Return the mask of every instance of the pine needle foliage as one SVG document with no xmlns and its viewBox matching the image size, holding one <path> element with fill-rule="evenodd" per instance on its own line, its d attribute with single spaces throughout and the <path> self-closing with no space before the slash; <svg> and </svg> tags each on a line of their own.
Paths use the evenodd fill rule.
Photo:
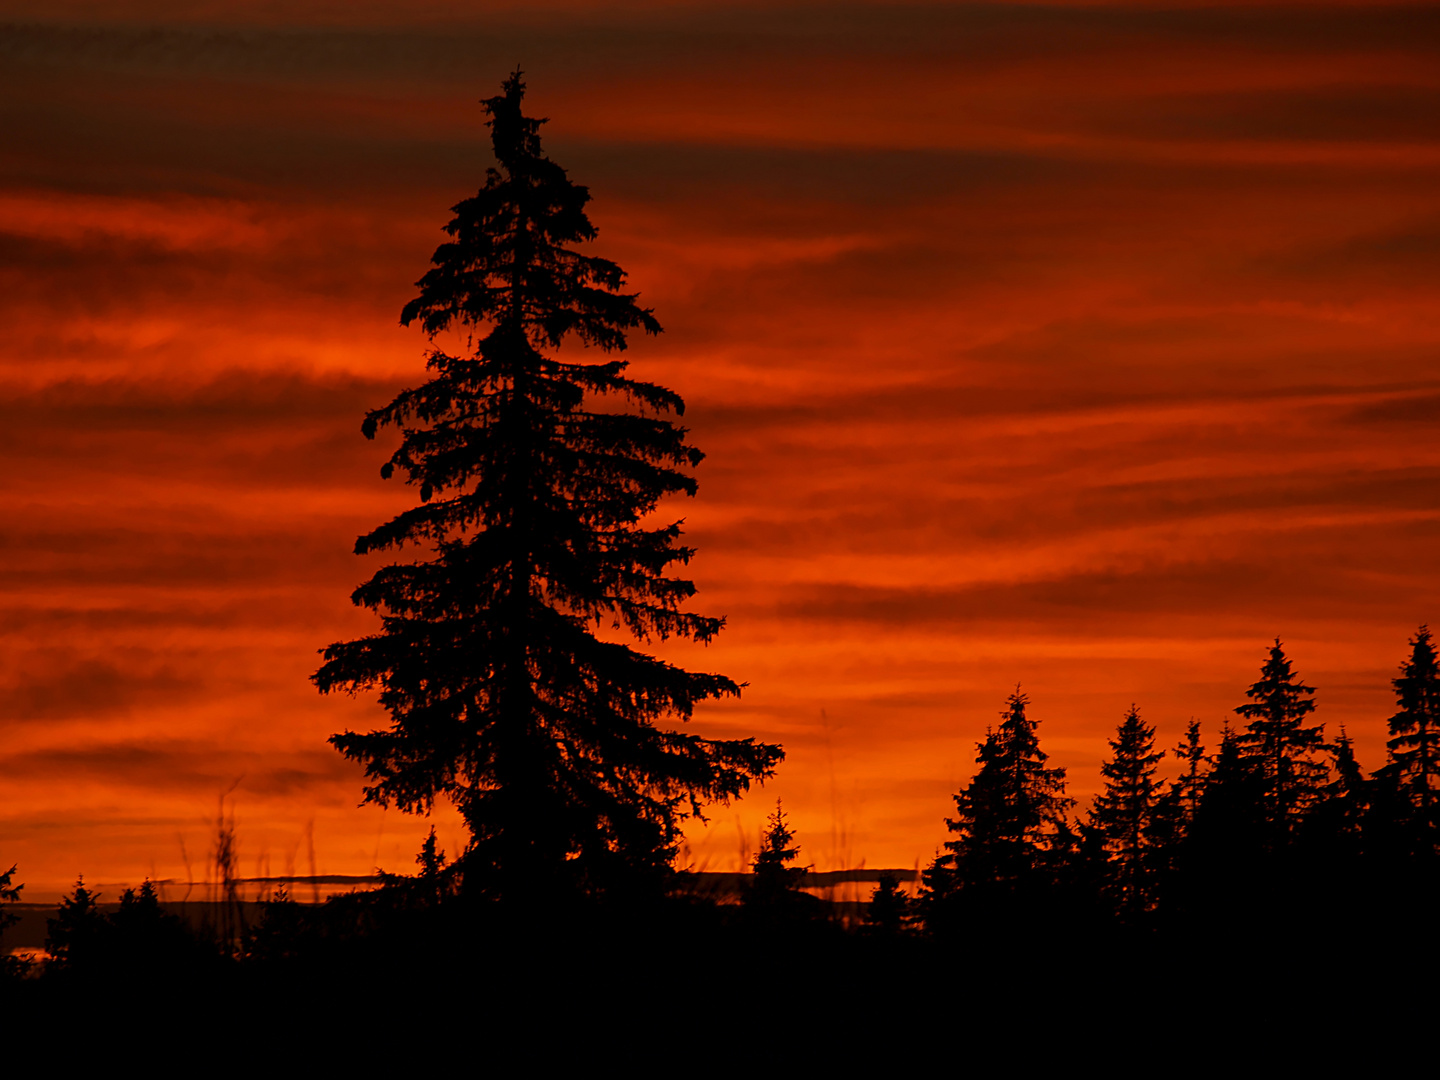
<svg viewBox="0 0 1440 1080">
<path fill-rule="evenodd" d="M 321 691 L 376 689 L 392 720 L 388 730 L 335 735 L 333 745 L 367 771 L 366 801 L 427 813 L 441 797 L 454 801 L 469 828 L 470 846 L 461 859 L 466 888 L 494 895 L 553 889 L 560 878 L 588 892 L 667 875 L 682 820 L 710 801 L 729 800 L 773 773 L 783 751 L 752 739 L 712 740 L 661 726 L 668 719 L 688 720 L 701 700 L 738 695 L 740 686 L 725 675 L 690 672 L 594 632 L 606 623 L 643 643 L 678 638 L 706 643 L 724 621 L 681 610 L 695 586 L 666 572 L 694 554 L 679 542 L 681 521 L 652 525 L 647 518 L 665 496 L 696 493 L 690 470 L 704 457 L 670 418 L 684 413 L 684 401 L 670 389 L 626 377 L 624 361 L 562 362 L 552 353 L 569 339 L 611 354 L 625 349 L 629 332 L 659 333 L 661 325 L 623 289 L 625 274 L 615 263 L 576 250 L 597 234 L 585 211 L 590 195 L 542 152 L 538 120 L 522 113 L 525 85 L 518 70 L 485 102 L 496 162 L 478 193 L 454 207 L 447 234 L 401 317 L 435 335 L 452 328 L 467 333 L 470 351 L 454 356 L 435 346 L 429 357 L 430 380 L 365 416 L 363 434 L 397 427 L 402 443 L 381 470 L 418 488 L 419 504 L 356 541 L 359 555 L 421 545 L 434 557 L 384 566 L 352 595 L 355 603 L 381 615 L 380 633 L 330 646 L 314 679 Z"/>
<path fill-rule="evenodd" d="M 1370 809 L 1371 784 L 1367 781 L 1354 752 L 1353 741 L 1342 726 L 1331 749 L 1333 761 L 1333 778 L 1323 790 L 1323 798 L 1311 812 L 1306 824 L 1310 843 L 1322 860 L 1335 865 L 1344 858 L 1355 859 L 1364 848 L 1363 828 L 1365 817 Z"/>
<path fill-rule="evenodd" d="M 1138 707 L 1132 704 L 1109 744 L 1113 755 L 1100 766 L 1105 788 L 1095 799 L 1090 814 L 1090 825 L 1102 835 L 1109 860 L 1104 880 L 1118 910 L 1129 919 L 1140 916 L 1150 907 L 1154 892 L 1152 885 L 1157 844 L 1156 812 L 1164 791 L 1156 772 L 1165 752 L 1154 749 L 1155 729 L 1140 718 Z"/>
<path fill-rule="evenodd" d="M 794 844 L 795 835 L 789 824 L 778 799 L 775 810 L 767 819 L 767 828 L 760 848 L 752 861 L 753 878 L 747 899 L 753 902 L 772 902 L 778 897 L 799 888 L 807 873 L 806 868 L 789 866 L 799 855 L 799 846 Z"/>
<path fill-rule="evenodd" d="M 1300 683 L 1277 637 L 1262 668 L 1260 679 L 1245 692 L 1251 702 L 1237 707 L 1234 712 L 1250 721 L 1236 739 L 1240 749 L 1258 768 L 1264 784 L 1264 809 L 1273 833 L 1272 842 L 1283 845 L 1302 820 L 1305 813 L 1321 798 L 1328 775 L 1328 767 L 1313 756 L 1328 749 L 1321 725 L 1306 726 L 1302 721 L 1315 710 L 1315 688 Z"/>
<path fill-rule="evenodd" d="M 107 926 L 107 921 L 98 904 L 99 896 L 83 885 L 83 876 L 77 880 L 73 893 L 62 898 L 55 917 L 47 920 L 46 948 L 58 966 L 64 967 L 88 960 L 100 949 Z"/>
<path fill-rule="evenodd" d="M 18 865 L 12 865 L 8 870 L 0 874 L 0 905 L 5 905 L 19 902 L 21 893 L 24 888 L 24 884 L 13 884 L 13 879 L 18 869 Z M 14 924 L 18 917 L 0 906 L 0 933 Z"/>
<path fill-rule="evenodd" d="M 1406 809 L 1414 839 L 1427 854 L 1440 850 L 1440 667 L 1433 638 L 1427 626 L 1422 625 L 1410 641 L 1411 653 L 1392 682 L 1397 698 L 1397 712 L 1389 718 L 1388 762 L 1381 772 L 1382 778 L 1395 787 Z"/>
<path fill-rule="evenodd" d="M 19 974 L 25 967 L 24 962 L 10 956 L 3 944 L 3 934 L 18 921 L 19 917 L 7 909 L 7 905 L 19 903 L 24 884 L 14 884 L 14 877 L 18 870 L 18 865 L 13 865 L 7 870 L 0 873 L 0 975 L 10 975 Z"/>
<path fill-rule="evenodd" d="M 1192 718 L 1187 726 L 1184 740 L 1169 752 L 1184 763 L 1184 771 L 1172 784 L 1172 793 L 1180 812 L 1180 824 L 1187 826 L 1193 820 L 1204 792 L 1206 777 L 1207 756 L 1202 741 L 1200 721 Z"/>
<path fill-rule="evenodd" d="M 948 869 L 949 874 L 931 875 L 931 888 L 948 875 L 955 887 L 1012 888 L 1029 880 L 1044 865 L 1052 836 L 1067 829 L 1065 814 L 1075 801 L 1065 796 L 1065 769 L 1046 767 L 1048 756 L 1040 747 L 1035 722 L 1026 715 L 1028 698 L 1017 689 L 1007 700 L 1001 723 L 978 745 L 977 772 L 968 785 L 954 796 L 956 816 L 945 823 L 956 838 L 945 843 L 948 855 L 942 857 L 938 869 Z"/>
<path fill-rule="evenodd" d="M 913 917 L 913 904 L 893 874 L 884 873 L 880 877 L 865 908 L 864 917 L 866 927 L 872 935 L 885 938 L 896 938 L 906 933 L 910 928 Z"/>
</svg>

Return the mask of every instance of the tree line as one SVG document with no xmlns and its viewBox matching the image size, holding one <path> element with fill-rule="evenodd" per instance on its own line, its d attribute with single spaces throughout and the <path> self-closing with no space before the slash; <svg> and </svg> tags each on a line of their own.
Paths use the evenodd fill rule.
<svg viewBox="0 0 1440 1080">
<path fill-rule="evenodd" d="M 1101 767 L 1102 789 L 1082 815 L 1066 792 L 1066 770 L 1050 766 L 1025 694 L 1017 690 L 977 748 L 976 772 L 954 797 L 954 816 L 945 820 L 952 837 L 924 872 L 918 896 L 911 897 L 893 877 L 881 877 L 857 927 L 809 892 L 795 834 L 778 802 L 736 905 L 697 895 L 679 870 L 645 904 L 632 888 L 622 909 L 593 905 L 591 930 L 638 911 L 660 911 L 711 934 L 789 938 L 841 947 L 842 937 L 942 947 L 959 943 L 980 953 L 1017 933 L 1167 941 L 1321 931 L 1328 923 L 1433 906 L 1440 859 L 1440 662 L 1429 627 L 1419 627 L 1393 685 L 1397 709 L 1388 719 L 1387 761 L 1366 777 L 1343 728 L 1332 740 L 1312 718 L 1316 689 L 1302 682 L 1278 639 L 1215 746 L 1206 746 L 1200 721 L 1191 720 L 1180 743 L 1166 750 L 1133 704 L 1121 719 Z M 248 925 L 232 916 L 227 926 L 186 923 L 162 904 L 152 883 L 125 892 L 110 913 L 81 881 L 49 922 L 50 976 L 98 971 L 275 966 L 334 960 L 368 940 L 423 926 L 450 934 L 455 911 L 474 921 L 477 898 L 430 831 L 412 875 L 386 875 L 380 889 L 333 898 L 322 906 L 299 905 L 282 888 Z M 522 918 L 537 923 L 574 913 L 575 895 L 529 892 Z M 13 867 L 0 876 L 0 904 L 21 898 Z M 1166 755 L 1179 760 L 1179 774 L 1167 782 L 1159 774 Z M 27 974 L 24 963 L 7 957 L 9 975 Z M 0 933 L 14 920 L 0 912 Z"/>
<path fill-rule="evenodd" d="M 955 816 L 946 820 L 953 837 L 926 871 L 919 903 L 904 914 L 938 936 L 970 932 L 975 924 L 1032 917 L 1040 910 L 1063 921 L 1154 933 L 1261 932 L 1283 925 L 1296 931 L 1410 899 L 1430 905 L 1440 844 L 1436 794 L 1440 789 L 1440 675 L 1433 636 L 1423 625 L 1409 642 L 1409 654 L 1393 682 L 1397 710 L 1388 720 L 1387 761 L 1366 777 L 1343 728 L 1329 740 L 1322 724 L 1311 723 L 1316 690 L 1299 679 L 1278 638 L 1235 716 L 1207 747 L 1199 721 L 1191 721 L 1179 746 L 1158 748 L 1155 731 L 1133 704 L 1120 721 L 1101 769 L 1103 787 L 1084 816 L 1072 816 L 1063 769 L 1049 767 L 1023 693 L 1011 694 L 1001 720 L 978 747 L 977 773 L 955 797 Z M 1166 783 L 1158 774 L 1167 752 L 1179 760 L 1179 776 Z"/>
</svg>

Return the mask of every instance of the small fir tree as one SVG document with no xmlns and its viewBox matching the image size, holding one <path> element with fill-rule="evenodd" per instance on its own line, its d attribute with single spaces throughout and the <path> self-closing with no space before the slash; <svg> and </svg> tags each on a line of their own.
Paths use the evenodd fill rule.
<svg viewBox="0 0 1440 1080">
<path fill-rule="evenodd" d="M 156 886 L 146 878 L 139 890 L 126 889 L 122 892 L 118 909 L 110 915 L 102 932 L 107 960 L 116 968 L 131 975 L 173 973 L 183 966 L 200 960 L 206 952 L 181 918 L 164 910 Z"/>
<path fill-rule="evenodd" d="M 56 916 L 47 921 L 46 949 L 61 968 L 67 968 L 93 961 L 102 949 L 109 921 L 98 906 L 99 896 L 85 887 L 82 874 L 71 894 L 61 900 Z"/>
<path fill-rule="evenodd" d="M 1258 762 L 1244 752 L 1239 733 L 1227 724 L 1222 730 L 1219 747 L 1209 761 L 1210 766 L 1198 806 L 1177 855 L 1174 909 L 1180 920 L 1196 925 L 1207 923 L 1232 929 L 1244 923 L 1244 907 L 1252 900 L 1257 879 L 1266 873 L 1268 839 L 1265 803 L 1266 781 Z"/>
<path fill-rule="evenodd" d="M 438 882 L 447 861 L 445 853 L 439 849 L 436 833 L 432 826 L 415 861 L 420 868 L 418 875 L 421 879 L 430 882 Z"/>
<path fill-rule="evenodd" d="M 1032 882 L 1047 865 L 1049 850 L 1056 834 L 1071 835 L 1065 815 L 1075 801 L 1065 796 L 1065 769 L 1046 767 L 1048 756 L 1040 749 L 1035 723 L 1026 714 L 1028 698 L 1018 690 L 1009 697 L 999 725 L 978 745 L 977 772 L 968 785 L 954 796 L 956 817 L 945 821 L 948 829 L 957 836 L 945 844 L 946 851 L 926 875 L 927 890 L 941 899 L 952 891 L 1008 891 Z"/>
<path fill-rule="evenodd" d="M 420 504 L 356 541 L 359 555 L 424 544 L 434 558 L 385 566 L 353 594 L 354 602 L 382 615 L 379 633 L 328 647 L 315 680 L 321 691 L 375 689 L 392 718 L 389 730 L 335 735 L 331 742 L 367 771 L 366 800 L 426 813 L 440 797 L 454 801 L 468 827 L 471 844 L 460 860 L 465 887 L 489 895 L 538 897 L 573 888 L 589 893 L 662 884 L 678 844 L 680 822 L 709 801 L 732 799 L 773 773 L 783 751 L 751 739 L 713 740 L 661 726 L 669 718 L 688 719 L 701 700 L 738 695 L 740 687 L 724 675 L 693 673 L 592 632 L 603 622 L 644 642 L 675 637 L 709 642 L 724 620 L 682 611 L 695 586 L 665 572 L 694 553 L 678 543 L 680 522 L 652 525 L 648 517 L 664 496 L 696 493 L 689 471 L 703 458 L 669 417 L 683 412 L 683 400 L 667 388 L 626 378 L 624 361 L 562 362 L 551 354 L 569 338 L 611 353 L 625 348 L 629 331 L 660 332 L 658 321 L 623 286 L 620 267 L 576 249 L 597 234 L 584 209 L 590 195 L 541 151 L 540 121 L 521 113 L 525 86 L 518 71 L 485 104 L 497 164 L 477 195 L 458 204 L 442 244 L 401 317 L 435 335 L 452 327 L 471 333 L 472 354 L 430 353 L 431 380 L 365 417 L 363 434 L 393 425 L 403 438 L 381 474 L 400 472 L 418 489 Z"/>
<path fill-rule="evenodd" d="M 1221 730 L 1220 743 L 1216 753 L 1208 759 L 1209 769 L 1205 786 L 1196 811 L 1196 829 L 1200 828 L 1203 819 L 1220 817 L 1227 821 L 1248 822 L 1255 826 L 1249 831 L 1257 832 L 1264 810 L 1261 804 L 1265 781 L 1263 772 L 1255 758 L 1245 752 L 1241 734 L 1227 723 Z"/>
<path fill-rule="evenodd" d="M 289 889 L 282 884 L 261 906 L 259 919 L 247 934 L 244 953 L 246 960 L 262 964 L 294 961 L 304 954 L 307 946 L 313 947 L 314 941 L 310 936 L 312 912 L 323 909 L 316 908 L 307 910 L 294 900 Z"/>
<path fill-rule="evenodd" d="M 377 872 L 384 886 L 376 895 L 377 901 L 376 910 L 384 909 L 391 913 L 403 911 L 437 913 L 442 904 L 455 895 L 459 887 L 457 868 L 449 862 L 444 851 L 438 848 L 438 839 L 432 826 L 414 860 L 418 870 L 412 875 Z"/>
<path fill-rule="evenodd" d="M 1164 892 L 1173 881 L 1180 868 L 1183 850 L 1203 798 L 1208 778 L 1209 759 L 1202 742 L 1200 722 L 1192 718 L 1187 727 L 1184 739 L 1169 752 L 1183 762 L 1181 774 L 1170 782 L 1158 799 L 1153 813 L 1150 833 L 1152 840 L 1151 861 L 1156 892 Z"/>
<path fill-rule="evenodd" d="M 414 894 L 423 905 L 436 906 L 448 895 L 453 887 L 453 875 L 447 870 L 447 858 L 444 852 L 438 848 L 437 836 L 432 826 L 415 860 L 419 869 L 412 883 Z"/>
<path fill-rule="evenodd" d="M 117 927 L 123 927 L 127 932 L 143 934 L 151 927 L 173 918 L 178 923 L 178 918 L 168 915 L 161 907 L 158 890 L 148 878 L 143 881 L 139 890 L 129 888 L 122 890 L 119 907 L 110 920 Z"/>
<path fill-rule="evenodd" d="M 1243 753 L 1257 765 L 1264 782 L 1263 798 L 1270 845 L 1284 846 L 1309 809 L 1319 801 L 1329 773 L 1325 764 L 1315 760 L 1315 755 L 1327 749 L 1322 725 L 1306 726 L 1302 721 L 1315 710 L 1315 689 L 1298 681 L 1277 637 L 1262 668 L 1260 679 L 1245 692 L 1251 702 L 1237 707 L 1234 712 L 1250 721 L 1236 740 Z"/>
<path fill-rule="evenodd" d="M 761 847 L 752 860 L 752 876 L 747 899 L 759 903 L 773 903 L 779 898 L 798 889 L 807 872 L 805 868 L 789 866 L 799 855 L 799 846 L 793 844 L 795 836 L 786 819 L 780 800 L 777 799 L 775 811 L 767 818 L 767 827 Z"/>
<path fill-rule="evenodd" d="M 11 866 L 8 870 L 0 874 L 0 934 L 15 924 L 19 917 L 12 912 L 7 910 L 3 905 L 18 903 L 24 884 L 13 884 L 14 875 L 18 872 L 18 864 Z"/>
<path fill-rule="evenodd" d="M 13 976 L 22 974 L 28 966 L 26 962 L 10 955 L 3 942 L 4 933 L 17 922 L 19 917 L 12 911 L 7 910 L 7 906 L 19 902 L 23 884 L 14 884 L 14 877 L 18 870 L 18 865 L 12 865 L 8 870 L 0 874 L 0 975 Z"/>
<path fill-rule="evenodd" d="M 1440 663 L 1431 634 L 1424 624 L 1410 641 L 1411 654 L 1392 683 L 1396 694 L 1398 710 L 1389 720 L 1388 761 L 1379 775 L 1395 792 L 1411 850 L 1431 856 L 1440 850 Z"/>
<path fill-rule="evenodd" d="M 1166 756 L 1154 746 L 1155 729 L 1141 721 L 1137 706 L 1132 704 L 1110 742 L 1112 757 L 1100 766 L 1105 788 L 1095 799 L 1090 814 L 1090 825 L 1103 836 L 1108 859 L 1105 876 L 1107 889 L 1122 916 L 1133 921 L 1150 909 L 1154 896 L 1156 832 L 1156 811 L 1162 795 L 1162 784 L 1157 778 L 1157 765 Z"/>
<path fill-rule="evenodd" d="M 787 934 L 798 931 L 809 932 L 822 923 L 824 914 L 822 901 L 801 889 L 809 868 L 791 867 L 800 850 L 778 799 L 775 810 L 770 816 L 760 849 L 752 861 L 752 873 L 742 896 L 745 917 L 752 929 L 768 934 Z"/>
<path fill-rule="evenodd" d="M 1327 797 L 1344 801 L 1358 807 L 1363 807 L 1366 791 L 1366 780 L 1354 753 L 1353 742 L 1343 726 L 1332 750 L 1334 761 L 1334 779 L 1326 789 Z"/>
<path fill-rule="evenodd" d="M 1192 718 L 1187 726 L 1185 740 L 1170 751 L 1183 763 L 1183 772 L 1172 784 L 1171 789 L 1183 823 L 1187 825 L 1193 820 L 1203 794 L 1206 777 L 1207 759 L 1204 746 L 1201 741 L 1201 723 Z"/>
<path fill-rule="evenodd" d="M 1354 754 L 1353 741 L 1342 726 L 1331 751 L 1333 760 L 1333 779 L 1323 790 L 1321 799 L 1310 812 L 1304 827 L 1308 848 L 1330 873 L 1350 869 L 1340 864 L 1359 858 L 1364 848 L 1363 836 L 1365 821 L 1371 804 L 1370 787 Z"/>
<path fill-rule="evenodd" d="M 887 872 L 881 875 L 865 909 L 865 924 L 871 934 L 885 938 L 899 937 L 908 931 L 912 916 L 912 903 L 893 874 Z"/>
</svg>

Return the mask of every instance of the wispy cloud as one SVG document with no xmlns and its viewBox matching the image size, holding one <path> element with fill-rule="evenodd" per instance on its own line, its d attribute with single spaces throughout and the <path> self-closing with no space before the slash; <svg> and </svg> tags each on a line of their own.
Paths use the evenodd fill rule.
<svg viewBox="0 0 1440 1080">
<path fill-rule="evenodd" d="M 730 616 L 726 632 L 704 653 L 667 648 L 667 658 L 750 681 L 743 700 L 701 710 L 695 727 L 781 739 L 792 751 L 777 784 L 802 832 L 829 833 L 832 791 L 851 791 L 856 855 L 907 866 L 939 842 L 949 787 L 969 773 L 974 742 L 1016 680 L 1032 690 L 1043 735 L 1083 796 L 1122 708 L 1137 699 L 1167 739 L 1193 714 L 1213 727 L 1233 707 L 1269 636 L 1285 634 L 1330 723 L 1346 722 L 1367 764 L 1378 762 L 1391 672 L 1415 623 L 1435 616 L 1440 450 L 1426 434 L 1440 410 L 1437 11 L 1367 5 L 633 5 L 597 14 L 590 5 L 425 5 L 164 3 L 23 6 L 0 34 L 0 315 L 0 451 L 2 455 L 0 765 L 23 782 L 0 793 L 0 816 L 27 881 L 65 883 L 80 869 L 118 880 L 152 857 L 159 875 L 179 876 L 177 832 L 198 828 L 236 777 L 249 829 L 278 852 L 315 816 L 326 871 L 368 873 L 381 835 L 387 865 L 405 866 L 422 827 L 356 809 L 360 777 L 323 743 L 331 731 L 385 722 L 370 700 L 318 697 L 308 682 L 320 646 L 374 628 L 347 596 L 374 563 L 350 555 L 354 537 L 414 499 L 376 474 L 386 448 L 359 437 L 362 414 L 423 377 L 424 339 L 396 323 L 453 203 L 477 187 L 488 162 L 477 99 L 520 60 L 553 155 L 592 190 L 602 252 L 621 262 L 668 332 L 627 352 L 635 373 L 683 392 L 702 463 L 700 498 L 667 507 L 697 544 L 698 608 Z M 733 825 L 708 833 L 717 860 L 733 859 Z"/>
</svg>

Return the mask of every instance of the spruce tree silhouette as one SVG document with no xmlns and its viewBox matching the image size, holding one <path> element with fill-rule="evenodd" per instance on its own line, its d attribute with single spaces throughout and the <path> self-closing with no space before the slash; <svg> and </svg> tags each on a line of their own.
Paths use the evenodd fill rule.
<svg viewBox="0 0 1440 1080">
<path fill-rule="evenodd" d="M 881 875 L 865 909 L 865 926 L 872 936 L 890 939 L 899 937 L 908 932 L 912 918 L 912 901 L 901 888 L 895 876 L 888 872 Z"/>
<path fill-rule="evenodd" d="M 6 871 L 0 874 L 0 905 L 7 905 L 19 902 L 23 884 L 12 884 L 14 876 L 18 870 L 18 865 L 13 865 Z M 19 918 L 4 907 L 0 906 L 0 934 L 13 925 Z"/>
<path fill-rule="evenodd" d="M 1370 786 L 1354 754 L 1353 741 L 1342 726 L 1332 749 L 1334 778 L 1322 789 L 1322 797 L 1309 813 L 1303 825 L 1302 833 L 1309 856 L 1326 876 L 1354 871 L 1353 865 L 1360 857 L 1364 848 L 1364 826 L 1370 807 Z"/>
<path fill-rule="evenodd" d="M 101 937 L 105 944 L 105 959 L 108 965 L 132 977 L 142 975 L 159 976 L 175 973 L 177 969 L 214 957 L 214 953 L 203 948 L 179 917 L 163 910 L 155 884 L 146 879 L 139 890 L 127 889 L 122 892 L 118 909 L 109 916 Z"/>
<path fill-rule="evenodd" d="M 1440 665 L 1431 633 L 1423 624 L 1411 640 L 1411 655 L 1401 666 L 1401 674 L 1392 681 L 1399 709 L 1389 720 L 1388 761 L 1378 774 L 1382 781 L 1394 791 L 1403 843 L 1410 853 L 1427 857 L 1440 853 Z"/>
<path fill-rule="evenodd" d="M 1299 683 L 1277 637 L 1262 668 L 1260 679 L 1245 692 L 1251 702 L 1237 707 L 1234 712 L 1250 721 L 1237 740 L 1243 752 L 1257 764 L 1264 779 L 1263 797 L 1272 847 L 1284 847 L 1308 810 L 1320 800 L 1329 772 L 1325 764 L 1314 759 L 1314 755 L 1329 748 L 1324 740 L 1323 725 L 1305 726 L 1301 721 L 1315 709 L 1314 688 Z"/>
<path fill-rule="evenodd" d="M 1204 791 L 1207 759 L 1204 746 L 1201 741 L 1201 726 L 1199 721 L 1192 718 L 1187 727 L 1184 741 L 1169 751 L 1184 763 L 1184 771 L 1172 784 L 1171 790 L 1179 811 L 1182 825 L 1188 826 L 1193 820 Z"/>
<path fill-rule="evenodd" d="M 1154 746 L 1155 729 L 1142 721 L 1133 703 L 1110 742 L 1112 757 L 1100 766 L 1105 788 L 1094 800 L 1088 823 L 1102 835 L 1109 858 L 1104 877 L 1106 890 L 1123 918 L 1133 921 L 1143 916 L 1153 904 L 1160 838 L 1156 836 L 1157 812 L 1164 791 L 1157 777 L 1157 765 L 1166 756 Z"/>
<path fill-rule="evenodd" d="M 786 819 L 781 802 L 777 799 L 776 808 L 767 819 L 768 827 L 764 835 L 762 846 L 752 860 L 752 877 L 746 899 L 760 903 L 773 903 L 798 889 L 807 872 L 804 868 L 789 866 L 799 855 L 799 846 L 792 846 L 794 835 Z"/>
<path fill-rule="evenodd" d="M 57 968 L 67 970 L 93 963 L 103 950 L 108 921 L 98 906 L 98 895 L 85 888 L 82 875 L 77 882 L 72 894 L 62 899 L 55 917 L 47 920 L 46 950 L 50 953 Z"/>
<path fill-rule="evenodd" d="M 1018 690 L 1008 698 L 1002 721 L 978 746 L 978 771 L 967 786 L 954 796 L 957 817 L 945 821 L 950 831 L 957 834 L 924 875 L 926 918 L 935 928 L 948 921 L 944 908 L 954 898 L 988 905 L 1018 891 L 1032 892 L 1041 884 L 1056 837 L 1074 840 L 1065 815 L 1075 801 L 1065 796 L 1065 769 L 1045 767 L 1048 756 L 1040 749 L 1035 723 L 1026 716 L 1027 697 Z"/>
<path fill-rule="evenodd" d="M 1157 786 L 1157 796 L 1151 816 L 1148 862 L 1152 886 L 1158 907 L 1166 905 L 1165 894 L 1172 890 L 1181 867 L 1186 844 L 1206 788 L 1209 762 L 1202 739 L 1200 722 L 1192 718 L 1187 726 L 1184 739 L 1169 751 L 1183 763 L 1183 772 L 1163 787 Z"/>
<path fill-rule="evenodd" d="M 656 726 L 667 718 L 689 719 L 698 701 L 740 693 L 730 677 L 687 671 L 591 632 L 605 622 L 643 642 L 675 637 L 708 643 L 724 621 L 680 610 L 695 586 L 665 573 L 693 552 L 677 543 L 681 524 L 641 525 L 663 497 L 697 490 L 687 471 L 703 458 L 667 415 L 683 413 L 684 401 L 671 390 L 625 377 L 625 362 L 567 363 L 547 354 L 570 338 L 605 351 L 623 350 L 628 331 L 660 332 L 658 321 L 627 292 L 619 266 L 573 248 L 597 235 L 584 210 L 590 194 L 541 152 L 540 121 L 521 113 L 525 84 L 518 70 L 485 105 L 497 164 L 476 196 L 461 202 L 401 322 L 418 322 L 433 337 L 451 327 L 471 333 L 472 355 L 429 354 L 430 381 L 365 416 L 363 434 L 398 426 L 403 440 L 381 473 L 400 472 L 419 489 L 420 504 L 357 540 L 357 554 L 429 544 L 433 559 L 383 567 L 352 598 L 383 617 L 379 634 L 330 646 L 314 679 L 321 691 L 376 689 L 392 720 L 389 730 L 335 735 L 333 745 L 366 769 L 365 800 L 426 813 L 440 797 L 452 800 L 468 825 L 471 844 L 458 860 L 467 893 L 532 898 L 573 890 L 593 895 L 666 881 L 682 819 L 771 775 L 783 751 L 752 739 L 713 740 Z"/>
<path fill-rule="evenodd" d="M 11 956 L 9 950 L 4 948 L 4 933 L 17 922 L 19 917 L 11 911 L 7 910 L 7 906 L 19 902 L 24 885 L 13 883 L 14 876 L 18 870 L 18 865 L 12 865 L 8 870 L 0 874 L 0 975 L 10 976 L 20 974 L 26 967 L 25 962 Z"/>
<path fill-rule="evenodd" d="M 777 799 L 775 810 L 767 819 L 768 825 L 760 849 L 752 860 L 752 873 L 742 896 L 745 911 L 750 925 L 755 929 L 771 933 L 797 930 L 818 920 L 822 913 L 821 901 L 800 888 L 808 872 L 807 868 L 790 866 L 799 855 L 799 846 L 794 844 L 795 836 Z"/>
<path fill-rule="evenodd" d="M 438 849 L 436 833 L 432 825 L 419 853 L 416 858 L 416 863 L 420 868 L 416 876 L 416 886 L 425 902 L 432 905 L 438 905 L 445 895 L 447 883 L 445 869 L 447 859 L 445 853 Z"/>
</svg>

